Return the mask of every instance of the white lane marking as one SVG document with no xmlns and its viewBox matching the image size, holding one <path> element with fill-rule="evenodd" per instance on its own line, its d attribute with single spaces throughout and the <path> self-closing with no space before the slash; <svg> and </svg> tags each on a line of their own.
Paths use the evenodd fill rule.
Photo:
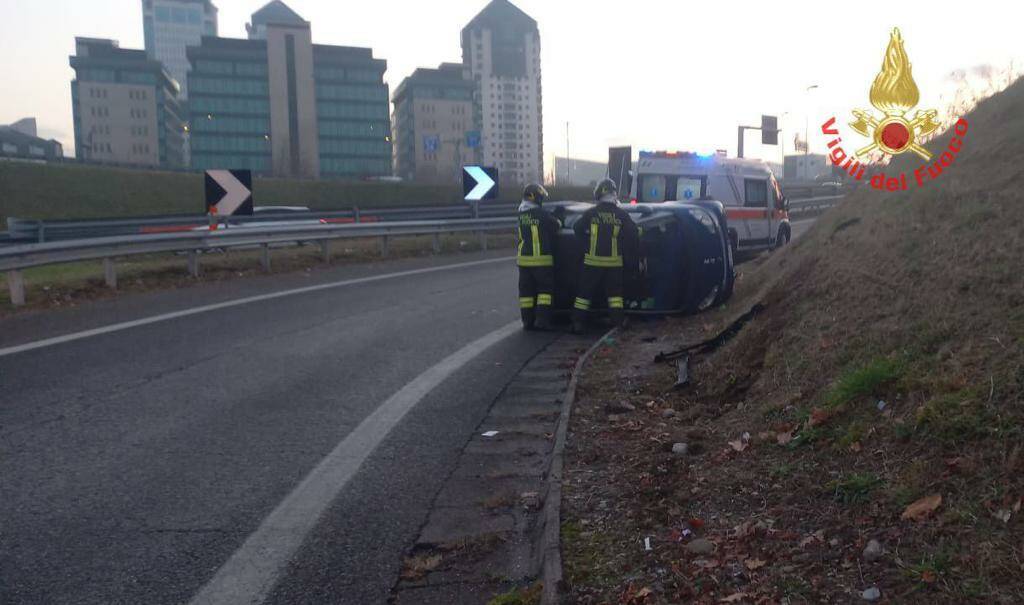
<svg viewBox="0 0 1024 605">
<path fill-rule="evenodd" d="M 191 605 L 225 605 L 262 603 L 288 563 L 325 511 L 373 451 L 410 410 L 426 395 L 468 362 L 487 349 L 520 330 L 520 321 L 514 321 L 467 345 L 418 376 L 384 402 L 341 441 L 264 520 L 207 584 L 191 599 Z"/>
<path fill-rule="evenodd" d="M 238 306 L 290 296 L 390 279 L 508 261 L 514 257 L 500 258 L 466 262 L 352 279 L 259 295 L 207 305 L 105 326 L 0 349 L 0 357 L 56 345 L 151 324 Z"/>
</svg>

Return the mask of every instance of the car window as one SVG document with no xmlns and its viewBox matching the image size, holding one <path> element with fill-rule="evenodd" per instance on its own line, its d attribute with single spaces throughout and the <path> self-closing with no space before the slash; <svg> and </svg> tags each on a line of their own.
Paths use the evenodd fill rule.
<svg viewBox="0 0 1024 605">
<path fill-rule="evenodd" d="M 767 181 L 755 179 L 745 179 L 745 206 L 749 207 L 766 208 L 768 203 L 768 194 Z"/>
</svg>

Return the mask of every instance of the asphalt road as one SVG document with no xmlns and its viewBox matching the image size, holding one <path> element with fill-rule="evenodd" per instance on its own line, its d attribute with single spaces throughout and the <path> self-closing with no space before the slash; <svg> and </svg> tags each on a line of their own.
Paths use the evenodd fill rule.
<svg viewBox="0 0 1024 605">
<path fill-rule="evenodd" d="M 234 281 L 187 289 L 130 296 L 55 312 L 18 314 L 0 321 L 0 603 L 352 603 L 382 603 L 400 571 L 402 558 L 426 518 L 428 505 L 497 395 L 524 364 L 555 337 L 507 329 L 518 316 L 514 264 L 502 252 L 437 259 L 416 259 Z M 812 221 L 793 223 L 798 238 Z"/>
<path fill-rule="evenodd" d="M 262 552 L 283 561 L 279 568 L 259 571 L 257 593 L 271 603 L 382 603 L 442 481 L 504 384 L 554 337 L 501 329 L 517 318 L 514 264 L 505 260 L 415 274 L 421 268 L 500 258 L 508 252 L 437 259 L 420 259 L 239 281 L 89 304 L 58 312 L 20 314 L 0 321 L 0 603 L 188 603 L 226 573 L 228 594 L 245 595 L 252 579 L 223 571 L 244 568 L 253 537 L 264 539 Z M 337 492 L 325 487 L 338 477 L 314 474 L 325 457 L 335 466 L 357 469 Z M 222 303 L 228 305 L 105 332 L 102 327 Z M 308 291 L 231 306 L 230 301 L 296 288 Z M 404 275 L 309 290 L 314 286 L 399 272 Z M 67 340 L 67 335 L 95 327 L 100 332 Z M 382 440 L 364 444 L 355 427 Z M 403 417 L 390 412 L 403 405 L 409 409 Z M 294 553 L 284 546 L 299 536 Z M 465 348 L 489 334 L 491 341 Z"/>
</svg>

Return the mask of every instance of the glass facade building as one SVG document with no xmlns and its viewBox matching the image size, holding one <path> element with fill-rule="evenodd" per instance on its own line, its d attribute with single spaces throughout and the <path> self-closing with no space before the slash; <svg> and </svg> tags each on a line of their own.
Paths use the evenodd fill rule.
<svg viewBox="0 0 1024 605">
<path fill-rule="evenodd" d="M 383 79 L 387 62 L 373 58 L 371 49 L 317 45 L 313 46 L 314 76 L 320 165 L 321 175 L 339 177 L 386 176 L 391 174 L 391 152 L 389 106 L 389 90 Z"/>
<path fill-rule="evenodd" d="M 190 67 L 186 54 L 186 47 L 199 44 L 202 36 L 217 36 L 217 10 L 210 0 L 142 0 L 144 41 L 146 53 L 153 59 L 161 62 L 181 87 L 181 98 L 188 98 L 187 74 Z"/>
<path fill-rule="evenodd" d="M 189 49 L 191 68 L 188 78 L 192 93 L 189 103 L 189 120 L 192 168 L 199 170 L 218 169 L 249 169 L 259 174 L 268 174 L 271 168 L 270 123 L 270 102 L 267 65 L 266 44 L 258 41 L 212 38 L 204 38 L 200 46 Z"/>
<path fill-rule="evenodd" d="M 204 37 L 200 45 L 187 49 L 189 62 L 191 165 L 196 170 L 246 168 L 265 176 L 358 178 L 391 175 L 391 147 L 388 105 L 389 91 L 383 79 L 387 61 L 374 58 L 371 49 L 311 44 L 308 24 L 281 3 L 274 1 L 253 15 L 249 40 Z"/>
</svg>

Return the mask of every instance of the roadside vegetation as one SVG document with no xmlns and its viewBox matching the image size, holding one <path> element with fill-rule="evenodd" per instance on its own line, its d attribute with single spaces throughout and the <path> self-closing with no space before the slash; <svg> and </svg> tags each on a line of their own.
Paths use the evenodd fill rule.
<svg viewBox="0 0 1024 605">
<path fill-rule="evenodd" d="M 137 170 L 76 164 L 39 164 L 19 162 L 0 162 L 0 230 L 6 229 L 7 218 L 40 219 L 81 219 L 205 213 L 204 176 L 200 173 Z M 253 186 L 255 205 L 268 206 L 278 205 L 305 206 L 318 210 L 338 210 L 440 205 L 462 204 L 462 187 L 334 180 L 307 180 L 256 178 Z M 552 195 L 566 199 L 589 199 L 590 190 L 578 188 L 553 189 Z M 518 200 L 519 188 L 509 184 L 501 189 L 502 200 Z"/>
<path fill-rule="evenodd" d="M 925 188 L 893 193 L 865 189 L 849 197 L 789 248 L 743 266 L 733 302 L 711 314 L 637 326 L 609 343 L 595 356 L 582 382 L 569 439 L 562 533 L 570 604 L 731 603 L 1024 603 L 1024 280 L 1020 269 L 1024 251 L 1024 172 L 1024 80 L 969 113 L 970 136 L 954 165 Z M 712 337 L 757 302 L 766 308 L 716 353 L 690 360 L 694 386 L 675 391 L 676 367 L 652 363 L 655 354 Z M 912 171 L 919 161 L 900 156 L 886 172 Z M 609 416 L 606 406 L 629 402 L 637 411 Z M 930 146 L 941 149 L 949 136 L 939 136 Z"/>
</svg>

